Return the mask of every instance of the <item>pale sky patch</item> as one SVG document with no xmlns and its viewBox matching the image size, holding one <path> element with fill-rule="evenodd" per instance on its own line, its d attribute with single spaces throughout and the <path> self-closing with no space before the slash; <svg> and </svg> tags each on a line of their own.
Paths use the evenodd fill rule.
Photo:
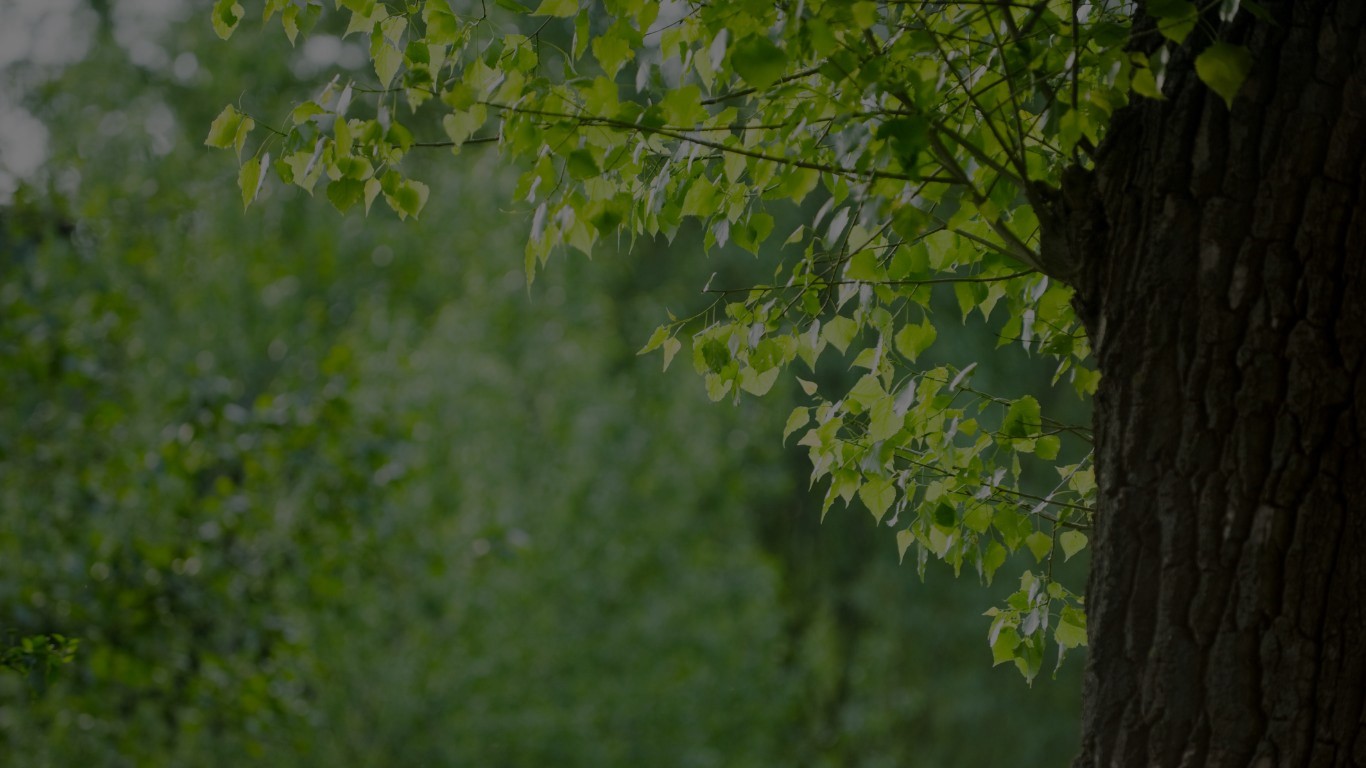
<svg viewBox="0 0 1366 768">
<path fill-rule="evenodd" d="M 0 205 L 11 200 L 20 180 L 30 177 L 41 168 L 48 155 L 48 129 L 30 113 L 20 108 L 0 103 Z"/>
</svg>

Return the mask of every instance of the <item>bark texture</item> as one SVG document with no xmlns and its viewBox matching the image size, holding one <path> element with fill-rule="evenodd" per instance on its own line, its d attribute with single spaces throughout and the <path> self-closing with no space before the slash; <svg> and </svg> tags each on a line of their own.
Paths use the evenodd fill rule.
<svg viewBox="0 0 1366 768">
<path fill-rule="evenodd" d="M 1091 643 L 1086 680 L 1083 749 L 1076 766 L 1366 766 L 1366 346 L 1366 5 L 1362 0 L 1266 2 L 1279 23 L 1249 22 L 1227 34 L 1251 47 L 1256 68 L 1231 110 L 1191 74 L 1168 84 L 1168 101 L 1144 103 L 1119 116 L 1091 174 L 1072 179 L 1054 210 L 1077 267 L 1078 307 L 1087 321 L 1104 375 L 1095 413 L 1100 494 L 1089 597 Z M 1175 60 L 1172 72 L 1190 72 L 1190 62 Z"/>
</svg>

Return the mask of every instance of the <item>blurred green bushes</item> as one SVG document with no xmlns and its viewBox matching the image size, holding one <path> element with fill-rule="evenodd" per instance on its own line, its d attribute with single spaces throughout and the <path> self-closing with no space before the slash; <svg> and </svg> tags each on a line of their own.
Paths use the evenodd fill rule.
<svg viewBox="0 0 1366 768">
<path fill-rule="evenodd" d="M 105 34 L 85 60 L 31 90 L 31 108 L 52 130 L 51 170 L 0 212 L 0 631 L 79 637 L 79 650 L 43 689 L 21 675 L 0 675 L 0 751 L 13 766 L 836 766 L 1062 765 L 1074 747 L 1077 667 L 1027 690 L 1012 670 L 991 670 L 980 613 L 994 598 L 934 570 L 923 586 L 865 514 L 833 511 L 823 527 L 806 492 L 807 460 L 777 441 L 792 399 L 781 392 L 739 408 L 710 404 L 684 364 L 664 375 L 634 353 L 667 307 L 688 311 L 712 269 L 747 271 L 680 242 L 669 252 L 597 260 L 560 259 L 528 289 L 521 268 L 522 218 L 500 209 L 511 189 L 493 154 L 430 158 L 448 167 L 439 199 L 459 202 L 416 223 L 339 216 L 276 185 L 266 203 L 243 215 L 229 166 L 198 145 L 212 115 L 248 81 L 290 83 L 278 42 L 212 48 L 204 19 L 170 29 L 169 54 L 197 53 L 197 70 L 139 67 Z"/>
</svg>

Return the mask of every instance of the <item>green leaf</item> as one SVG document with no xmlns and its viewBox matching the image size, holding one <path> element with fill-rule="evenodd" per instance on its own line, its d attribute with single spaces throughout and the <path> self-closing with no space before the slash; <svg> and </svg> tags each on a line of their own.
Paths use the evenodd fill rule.
<svg viewBox="0 0 1366 768">
<path fill-rule="evenodd" d="M 776 367 L 760 372 L 753 368 L 746 368 L 741 371 L 739 384 L 741 389 L 756 396 L 763 396 L 771 389 L 782 369 Z"/>
<path fill-rule="evenodd" d="M 378 29 L 373 32 L 377 43 L 372 46 L 372 62 L 382 88 L 388 88 L 392 82 L 403 60 L 403 54 L 399 49 L 382 38 Z"/>
<path fill-rule="evenodd" d="M 808 407 L 798 407 L 793 409 L 786 422 L 783 433 L 783 438 L 784 443 L 792 433 L 808 424 L 810 420 L 810 412 Z"/>
<path fill-rule="evenodd" d="M 993 665 L 1009 662 L 1015 659 L 1015 650 L 1020 644 L 1020 638 L 1016 630 L 1012 628 L 1003 628 L 998 632 L 992 645 Z"/>
<path fill-rule="evenodd" d="M 868 477 L 858 489 L 858 498 L 872 514 L 876 521 L 880 522 L 896 498 L 896 486 L 888 479 L 880 476 Z"/>
<path fill-rule="evenodd" d="M 1068 530 L 1059 535 L 1059 542 L 1064 554 L 1065 560 L 1070 560 L 1071 557 L 1087 546 L 1088 540 L 1087 536 L 1082 532 L 1074 530 Z"/>
<path fill-rule="evenodd" d="M 1181 43 L 1195 26 L 1199 18 L 1199 14 L 1195 4 L 1186 0 L 1149 0 L 1147 7 L 1149 15 L 1156 19 L 1159 33 L 1176 43 Z"/>
<path fill-rule="evenodd" d="M 291 3 L 284 8 L 282 12 L 281 24 L 291 45 L 295 44 L 299 31 L 298 19 L 299 13 L 299 8 Z"/>
<path fill-rule="evenodd" d="M 1028 517 L 1009 507 L 1003 506 L 998 506 L 993 515 L 993 526 L 1001 533 L 1005 543 L 1011 551 L 1016 550 L 1031 530 L 1031 525 Z"/>
<path fill-rule="evenodd" d="M 894 342 L 898 351 L 912 362 L 916 361 L 917 357 L 933 344 L 937 336 L 937 331 L 927 317 L 918 325 L 905 325 L 894 337 Z"/>
<path fill-rule="evenodd" d="M 306 101 L 295 107 L 291 112 L 290 117 L 293 124 L 297 126 L 317 115 L 325 114 L 325 110 L 315 102 L 311 101 Z"/>
<path fill-rule="evenodd" d="M 570 152 L 566 162 L 568 171 L 571 177 L 578 180 L 582 180 L 598 176 L 601 172 L 592 152 L 586 149 L 577 149 Z"/>
<path fill-rule="evenodd" d="M 767 88 L 779 79 L 783 74 L 787 63 L 786 54 L 763 34 L 756 34 L 745 38 L 736 43 L 731 53 L 731 66 L 749 85 L 759 89 Z"/>
<path fill-rule="evenodd" d="M 700 348 L 700 357 L 704 366 L 702 370 L 717 374 L 731 362 L 730 352 L 724 343 L 713 338 L 705 340 Z"/>
<path fill-rule="evenodd" d="M 1096 44 L 1103 49 L 1113 48 L 1127 41 L 1130 36 L 1130 29 L 1126 26 L 1111 22 L 1102 22 L 1091 28 L 1091 38 Z"/>
<path fill-rule="evenodd" d="M 795 203 L 800 203 L 819 183 L 820 176 L 819 172 L 808 168 L 791 168 L 781 177 L 781 181 L 774 191 L 774 197 L 785 197 L 790 199 Z"/>
<path fill-rule="evenodd" d="M 985 286 L 975 283 L 958 282 L 953 285 L 953 290 L 965 324 L 970 313 L 986 295 Z"/>
<path fill-rule="evenodd" d="M 716 402 L 722 399 L 731 390 L 732 384 L 731 380 L 715 374 L 709 374 L 705 376 L 705 387 L 708 397 L 712 402 Z"/>
<path fill-rule="evenodd" d="M 590 29 L 590 16 L 586 8 L 579 12 L 575 18 L 573 44 L 573 57 L 575 61 L 581 59 L 589 44 L 591 38 Z"/>
<path fill-rule="evenodd" d="M 1012 403 L 1008 409 L 1001 430 L 1004 436 L 1011 438 L 1027 438 L 1036 435 L 1041 425 L 1041 415 L 1039 403 L 1034 397 L 1026 395 Z"/>
<path fill-rule="evenodd" d="M 659 102 L 660 106 L 663 110 L 665 121 L 672 125 L 686 128 L 702 122 L 707 118 L 708 114 L 702 103 L 701 91 L 697 86 L 690 85 L 669 90 Z"/>
<path fill-rule="evenodd" d="M 870 441 L 879 442 L 890 439 L 899 433 L 905 425 L 905 417 L 896 413 L 895 400 L 892 396 L 888 395 L 877 400 L 869 411 L 870 421 L 867 436 Z"/>
<path fill-rule="evenodd" d="M 212 25 L 215 32 L 220 38 L 226 40 L 231 36 L 244 16 L 245 12 L 242 6 L 235 0 L 215 0 L 212 15 Z"/>
<path fill-rule="evenodd" d="M 1087 645 L 1086 615 L 1071 607 L 1065 607 L 1061 613 L 1061 618 L 1055 630 L 1054 638 L 1062 648 L 1069 649 Z"/>
<path fill-rule="evenodd" d="M 858 406 L 851 409 L 856 413 L 870 408 L 875 404 L 888 396 L 877 376 L 872 374 L 862 376 L 849 391 L 847 399 L 852 406 Z"/>
<path fill-rule="evenodd" d="M 282 164 L 288 169 L 287 178 L 295 184 L 311 193 L 313 188 L 323 169 L 323 163 L 318 162 L 324 148 L 323 140 L 319 139 L 313 152 L 300 151 L 282 159 Z"/>
<path fill-rule="evenodd" d="M 594 56 L 602 67 L 608 78 L 613 78 L 625 63 L 635 58 L 635 51 L 642 43 L 641 34 L 624 20 L 619 20 L 600 35 L 592 39 L 590 46 Z"/>
<path fill-rule="evenodd" d="M 442 126 L 447 135 L 454 144 L 454 150 L 458 151 L 460 146 L 472 135 L 474 131 L 483 125 L 487 118 L 487 108 L 476 103 L 467 110 L 458 109 L 444 116 L 442 120 Z"/>
<path fill-rule="evenodd" d="M 1084 397 L 1096 394 L 1100 377 L 1100 372 L 1082 367 L 1074 367 L 1072 374 L 1074 387 L 1078 394 Z"/>
<path fill-rule="evenodd" d="M 430 45 L 455 45 L 460 38 L 460 28 L 459 21 L 451 11 L 448 4 L 443 1 L 428 1 L 423 8 L 422 15 L 425 25 L 426 42 Z M 525 13 L 527 9 L 522 8 L 520 12 Z"/>
<path fill-rule="evenodd" d="M 915 116 L 911 117 L 899 117 L 884 122 L 877 128 L 876 137 L 888 140 L 897 156 L 906 167 L 913 167 L 921 153 L 929 144 L 929 121 L 922 117 Z M 912 209 L 908 216 L 916 212 Z"/>
<path fill-rule="evenodd" d="M 914 533 L 908 529 L 904 529 L 897 532 L 896 539 L 900 562 L 904 562 L 904 557 L 906 552 L 915 539 Z"/>
<path fill-rule="evenodd" d="M 1027 683 L 1032 683 L 1042 665 L 1043 655 L 1043 643 L 1027 638 L 1021 644 L 1017 650 L 1014 661 L 1017 670 L 1024 676 Z"/>
<path fill-rule="evenodd" d="M 775 222 L 771 215 L 761 212 L 755 212 L 742 226 L 732 227 L 731 232 L 734 242 L 742 248 L 756 255 L 761 245 L 772 231 Z"/>
<path fill-rule="evenodd" d="M 228 104 L 213 121 L 204 143 L 207 146 L 215 148 L 226 148 L 233 145 L 236 137 L 238 127 L 243 117 L 241 113 L 232 106 Z"/>
<path fill-rule="evenodd" d="M 845 352 L 860 327 L 850 318 L 843 316 L 836 316 L 826 323 L 821 330 L 822 338 L 841 352 Z"/>
<path fill-rule="evenodd" d="M 637 356 L 646 354 L 661 346 L 669 336 L 669 326 L 659 326 L 653 333 L 645 345 L 637 352 Z"/>
<path fill-rule="evenodd" d="M 936 525 L 948 528 L 954 526 L 957 522 L 957 510 L 953 505 L 946 502 L 940 502 L 933 511 L 933 518 Z"/>
<path fill-rule="evenodd" d="M 982 572 L 987 584 L 990 585 L 996 572 L 1004 563 L 1007 558 L 1007 550 L 1000 542 L 993 540 L 988 545 L 982 556 Z"/>
<path fill-rule="evenodd" d="M 339 117 L 334 124 L 334 156 L 341 158 L 349 155 L 351 151 L 353 140 L 350 123 L 346 120 Z"/>
<path fill-rule="evenodd" d="M 365 194 L 366 185 L 364 181 L 352 178 L 344 178 L 331 182 L 328 186 L 326 192 L 329 201 L 341 212 L 345 212 L 350 208 L 363 201 Z"/>
<path fill-rule="evenodd" d="M 364 181 L 373 175 L 373 167 L 368 160 L 359 156 L 346 156 L 338 159 L 334 166 L 338 176 Z"/>
<path fill-rule="evenodd" d="M 681 205 L 681 214 L 685 216 L 693 216 L 706 217 L 715 213 L 714 203 L 716 196 L 715 186 L 705 177 L 699 177 L 689 185 Z"/>
<path fill-rule="evenodd" d="M 255 121 L 250 117 L 244 115 L 241 120 L 237 125 L 233 145 L 237 155 L 240 160 L 246 141 L 250 132 L 255 127 Z"/>
<path fill-rule="evenodd" d="M 579 11 L 578 0 L 542 0 L 541 4 L 531 14 L 537 16 L 549 16 L 565 18 L 575 15 Z M 499 4 L 506 8 L 510 7 L 500 2 Z"/>
<path fill-rule="evenodd" d="M 400 219 L 404 219 L 410 216 L 416 218 L 424 206 L 428 198 L 429 192 L 428 186 L 416 180 L 404 180 L 394 185 L 392 191 L 385 189 L 385 198 L 392 209 L 399 215 Z"/>
<path fill-rule="evenodd" d="M 1053 544 L 1051 536 L 1040 531 L 1036 531 L 1025 537 L 1025 544 L 1038 561 L 1042 561 L 1052 550 Z"/>
<path fill-rule="evenodd" d="M 993 510 L 990 505 L 983 503 L 978 503 L 965 512 L 963 522 L 966 527 L 978 533 L 985 533 L 989 528 L 991 523 Z"/>
<path fill-rule="evenodd" d="M 1251 71 L 1253 59 L 1247 48 L 1222 42 L 1215 42 L 1198 55 L 1195 61 L 1196 72 L 1200 79 L 1220 96 L 1222 97 L 1228 107 L 1232 107 L 1233 101 Z"/>
<path fill-rule="evenodd" d="M 382 182 L 377 178 L 371 178 L 365 182 L 364 193 L 364 198 L 366 214 L 368 215 L 374 200 L 378 196 L 382 190 Z"/>
<path fill-rule="evenodd" d="M 246 208 L 256 196 L 263 180 L 263 163 L 269 163 L 269 155 L 267 152 L 261 161 L 250 160 L 242 164 L 239 170 L 238 183 L 244 208 Z"/>
<path fill-rule="evenodd" d="M 845 279 L 872 282 L 883 279 L 883 273 L 879 264 L 877 254 L 870 250 L 865 249 L 851 256 L 845 271 Z"/>
<path fill-rule="evenodd" d="M 1068 482 L 1070 487 L 1078 493 L 1084 496 L 1090 495 L 1096 488 L 1093 469 L 1085 469 L 1075 471 Z"/>
<path fill-rule="evenodd" d="M 363 4 L 358 3 L 352 10 L 352 15 L 342 36 L 345 38 L 355 34 L 371 35 L 380 31 L 376 28 L 384 19 L 388 18 L 388 12 L 385 6 L 377 6 L 373 3 Z M 373 47 L 371 53 L 375 52 Z"/>
<path fill-rule="evenodd" d="M 1162 100 L 1166 98 L 1161 91 L 1153 72 L 1147 67 L 1137 67 L 1133 70 L 1130 81 L 1132 89 L 1140 95 L 1157 100 Z"/>
<path fill-rule="evenodd" d="M 674 357 L 681 348 L 681 342 L 675 338 L 669 338 L 664 341 L 663 346 L 663 364 L 662 369 L 666 371 Z"/>
<path fill-rule="evenodd" d="M 868 28 L 872 27 L 876 20 L 877 8 L 877 4 L 868 0 L 861 0 L 863 1 L 853 3 L 850 7 L 855 23 L 861 28 Z"/>
</svg>

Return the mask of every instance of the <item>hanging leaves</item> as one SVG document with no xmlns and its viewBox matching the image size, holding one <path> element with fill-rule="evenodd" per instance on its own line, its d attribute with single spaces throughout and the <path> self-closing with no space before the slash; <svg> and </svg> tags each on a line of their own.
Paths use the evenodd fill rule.
<svg viewBox="0 0 1366 768">
<path fill-rule="evenodd" d="M 852 369 L 853 387 L 799 382 L 809 400 L 791 413 L 782 433 L 809 451 L 813 481 L 827 484 L 825 509 L 855 501 L 896 531 L 895 544 L 922 571 L 931 558 L 991 582 L 1021 549 L 1041 566 L 992 617 L 992 656 L 1036 675 L 1049 642 L 1063 651 L 1085 642 L 1082 600 L 1055 580 L 1050 566 L 1083 550 L 1095 492 L 1086 430 L 1054 420 L 1040 396 L 998 397 L 974 388 L 972 362 L 958 362 L 938 309 L 957 305 L 953 317 L 1056 364 L 1053 382 L 1085 398 L 1098 386 L 1088 341 L 1072 309 L 1070 289 L 1041 273 L 1038 217 L 1028 201 L 1099 144 L 1112 114 L 1136 97 L 1161 98 L 1172 46 L 1185 45 L 1201 16 L 1189 0 L 1152 0 L 1145 6 L 1165 44 L 1150 53 L 1129 50 L 1128 4 L 1090 4 L 1083 15 L 1064 3 L 712 3 L 663 16 L 659 0 L 497 2 L 470 13 L 441 0 L 396 4 L 340 0 L 348 34 L 368 42 L 374 73 L 355 83 L 336 77 L 273 129 L 240 172 L 244 203 L 256 200 L 270 162 L 281 179 L 311 191 L 325 174 L 327 200 L 343 212 L 381 198 L 399 217 L 419 216 L 431 196 L 410 156 L 421 149 L 494 145 L 526 169 L 514 195 L 531 225 L 524 258 L 529 280 L 555 252 L 674 236 L 693 226 L 709 252 L 762 259 L 774 276 L 763 284 L 705 286 L 706 304 L 654 331 L 640 353 L 661 351 L 666 369 L 685 344 L 712 400 L 763 395 L 795 364 Z M 1195 57 L 1196 74 L 1230 105 L 1251 69 L 1248 53 L 1237 46 L 1215 42 Z M 205 144 L 244 152 L 256 121 L 230 106 L 215 119 Z M 325 7 L 311 1 L 279 7 L 282 28 L 292 42 Z M 228 35 L 241 19 L 240 5 L 216 1 L 214 27 Z M 1252 4 L 1223 2 L 1221 19 Z M 548 45 L 552 28 L 568 45 Z"/>
</svg>

